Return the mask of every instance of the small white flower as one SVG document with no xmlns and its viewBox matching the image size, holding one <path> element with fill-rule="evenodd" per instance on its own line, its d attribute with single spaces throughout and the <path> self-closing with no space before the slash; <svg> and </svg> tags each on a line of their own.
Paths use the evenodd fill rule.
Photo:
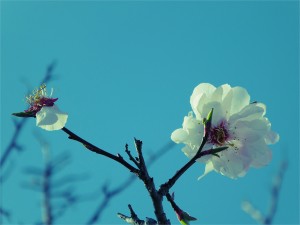
<svg viewBox="0 0 300 225">
<path fill-rule="evenodd" d="M 65 125 L 67 121 L 68 115 L 69 114 L 64 113 L 59 110 L 57 106 L 53 105 L 54 106 L 45 106 L 41 108 L 41 110 L 36 113 L 36 125 L 45 130 L 50 131 L 62 129 Z"/>
<path fill-rule="evenodd" d="M 68 115 L 68 114 L 61 112 L 55 104 L 55 102 L 59 99 L 57 98 L 52 98 L 53 89 L 52 88 L 51 93 L 49 96 L 47 95 L 46 86 L 45 84 L 42 84 L 39 88 L 33 91 L 33 94 L 29 95 L 26 99 L 30 107 L 24 112 L 31 116 L 35 116 L 36 118 L 36 125 L 42 128 L 43 129 L 50 131 L 62 129 L 65 125 L 67 121 Z"/>
<path fill-rule="evenodd" d="M 202 120 L 206 117 L 213 107 L 212 127 L 209 132 L 209 138 L 203 150 L 207 149 L 224 146 L 229 148 L 219 153 L 220 158 L 212 155 L 208 155 L 201 158 L 198 161 L 206 164 L 204 175 L 205 175 L 213 170 L 221 174 L 231 178 L 236 178 L 244 176 L 250 167 L 254 167 L 258 168 L 268 164 L 272 158 L 272 154 L 267 145 L 276 143 L 279 139 L 279 135 L 271 130 L 271 124 L 265 116 L 266 106 L 261 103 L 250 103 L 250 96 L 244 88 L 239 87 L 235 87 L 225 84 L 217 88 L 210 84 L 206 83 L 202 83 L 195 88 L 190 99 L 190 101 L 193 111 L 184 118 L 183 127 L 174 131 L 171 136 L 172 140 L 177 143 L 184 143 L 185 147 L 181 150 L 191 159 L 196 153 L 201 143 L 204 131 Z"/>
</svg>

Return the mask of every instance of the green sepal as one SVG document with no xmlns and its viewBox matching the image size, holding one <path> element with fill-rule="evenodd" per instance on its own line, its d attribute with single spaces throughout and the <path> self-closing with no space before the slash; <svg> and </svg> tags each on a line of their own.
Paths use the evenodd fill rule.
<svg viewBox="0 0 300 225">
<path fill-rule="evenodd" d="M 215 156 L 219 158 L 221 157 L 216 153 L 213 153 L 211 154 Z"/>
<path fill-rule="evenodd" d="M 19 117 L 35 117 L 35 113 L 33 112 L 19 112 L 17 113 L 12 113 L 12 115 Z"/>
<path fill-rule="evenodd" d="M 211 122 L 213 113 L 213 108 L 212 108 L 207 117 L 206 122 L 207 124 L 207 122 Z"/>
<path fill-rule="evenodd" d="M 213 149 L 212 148 L 212 153 L 210 154 L 215 155 L 217 153 L 227 149 L 229 147 L 227 146 L 223 146 L 225 147 L 220 147 Z"/>
<path fill-rule="evenodd" d="M 208 112 L 207 118 L 204 118 L 202 119 L 202 123 L 205 125 L 209 123 L 211 123 L 212 119 L 213 111 L 213 107 L 209 113 Z"/>
</svg>

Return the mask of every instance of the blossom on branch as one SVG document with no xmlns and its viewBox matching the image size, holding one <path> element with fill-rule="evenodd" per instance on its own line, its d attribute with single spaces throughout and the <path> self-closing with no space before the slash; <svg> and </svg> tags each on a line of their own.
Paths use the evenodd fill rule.
<svg viewBox="0 0 300 225">
<path fill-rule="evenodd" d="M 232 87 L 227 84 L 217 87 L 207 83 L 200 83 L 194 90 L 191 96 L 190 101 L 193 111 L 189 112 L 184 118 L 182 128 L 176 130 L 172 133 L 171 138 L 174 142 L 186 144 L 182 150 L 187 157 L 192 158 L 197 152 L 201 143 L 204 133 L 208 131 L 208 138 L 206 143 L 204 149 L 208 149 L 227 146 L 229 148 L 217 154 L 221 157 L 211 155 L 207 155 L 200 158 L 196 161 L 206 164 L 205 172 L 200 178 L 213 170 L 225 176 L 232 178 L 243 177 L 251 166 L 257 168 L 267 165 L 270 161 L 272 157 L 272 153 L 267 145 L 276 143 L 279 139 L 279 135 L 271 130 L 271 124 L 265 116 L 266 108 L 264 104 L 256 102 L 250 103 L 250 97 L 247 91 L 241 87 Z M 204 130 L 203 121 L 213 108 L 213 115 L 211 124 L 209 130 Z"/>
<path fill-rule="evenodd" d="M 53 88 L 50 95 L 48 97 L 46 90 L 46 84 L 42 84 L 38 89 L 34 90 L 32 94 L 26 97 L 26 101 L 29 105 L 29 108 L 23 112 L 19 113 L 13 113 L 13 115 L 21 117 L 36 117 L 36 125 L 46 130 L 50 131 L 62 129 L 66 123 L 68 118 L 68 114 L 61 112 L 58 108 L 54 103 L 59 99 L 57 98 L 52 98 Z"/>
</svg>

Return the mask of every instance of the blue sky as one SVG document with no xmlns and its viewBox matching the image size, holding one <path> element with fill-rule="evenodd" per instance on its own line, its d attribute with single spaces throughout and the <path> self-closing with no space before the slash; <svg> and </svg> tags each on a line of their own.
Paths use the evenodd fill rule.
<svg viewBox="0 0 300 225">
<path fill-rule="evenodd" d="M 256 224 L 253 220 L 240 209 L 242 200 L 251 200 L 262 212 L 267 212 L 272 176 L 276 173 L 281 160 L 287 158 L 289 164 L 280 195 L 278 212 L 274 220 L 274 224 L 299 224 L 299 6 L 297 1 L 189 1 L 154 1 L 1 1 L 1 153 L 6 148 L 14 130 L 11 113 L 21 111 L 27 107 L 24 101 L 28 89 L 37 87 L 48 65 L 55 60 L 57 65 L 54 71 L 55 77 L 47 86 L 54 88 L 54 96 L 59 98 L 57 105 L 64 111 L 69 113 L 68 128 L 95 144 L 115 154 L 120 153 L 125 157 L 124 146 L 126 142 L 134 151 L 133 136 L 144 141 L 145 158 L 170 141 L 170 133 L 181 126 L 183 118 L 190 110 L 189 99 L 194 87 L 203 82 L 209 82 L 217 86 L 226 83 L 247 88 L 252 100 L 261 101 L 267 105 L 267 116 L 272 123 L 272 128 L 280 134 L 281 138 L 279 143 L 271 147 L 273 152 L 273 162 L 262 169 L 253 169 L 242 179 L 234 180 L 212 173 L 200 181 L 195 180 L 204 171 L 204 166 L 199 164 L 193 166 L 174 187 L 177 203 L 198 219 L 197 224 Z M 22 172 L 28 166 L 43 167 L 43 159 L 36 133 L 48 141 L 51 149 L 51 155 L 55 156 L 66 151 L 72 155 L 71 163 L 61 174 L 88 174 L 89 178 L 74 185 L 77 193 L 84 194 L 94 192 L 104 182 L 108 181 L 114 187 L 127 178 L 128 172 L 122 167 L 107 159 L 87 151 L 79 144 L 69 140 L 63 132 L 47 132 L 37 128 L 34 119 L 29 119 L 18 141 L 25 149 L 20 153 L 13 153 L 10 160 L 12 170 L 9 177 L 1 187 L 1 201 L 3 206 L 12 211 L 12 220 L 3 223 L 33 223 L 40 220 L 40 207 L 41 195 L 37 192 L 22 188 L 21 184 L 32 178 Z M 131 204 L 141 218 L 154 216 L 151 203 L 142 183 L 137 181 L 109 204 L 100 222 L 104 224 L 123 224 L 116 216 L 117 211 L 128 215 L 127 204 Z M 150 171 L 157 185 L 165 181 L 188 160 L 180 150 L 183 146 L 177 145 L 151 167 Z M 56 223 L 63 224 L 84 224 L 100 200 L 96 199 L 71 207 Z M 164 202 L 167 214 L 173 223 L 177 221 L 168 203 Z"/>
</svg>

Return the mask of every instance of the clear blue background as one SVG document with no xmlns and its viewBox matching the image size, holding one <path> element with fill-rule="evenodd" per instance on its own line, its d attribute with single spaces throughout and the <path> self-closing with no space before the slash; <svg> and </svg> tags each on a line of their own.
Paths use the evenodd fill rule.
<svg viewBox="0 0 300 225">
<path fill-rule="evenodd" d="M 277 172 L 281 160 L 287 158 L 289 164 L 280 195 L 278 212 L 274 220 L 275 224 L 299 224 L 299 10 L 299 4 L 295 1 L 193 1 L 189 2 L 171 1 L 142 2 L 136 1 L 88 1 L 1 1 L 1 151 L 6 148 L 14 131 L 11 113 L 21 111 L 27 107 L 24 101 L 27 90 L 38 86 L 47 66 L 55 59 L 58 63 L 54 73 L 56 79 L 47 85 L 54 88 L 54 96 L 59 98 L 57 105 L 70 114 L 67 127 L 93 143 L 115 154 L 120 153 L 125 157 L 124 146 L 127 142 L 134 153 L 133 137 L 143 140 L 145 157 L 154 152 L 170 140 L 170 135 L 173 130 L 180 127 L 184 116 L 190 111 L 189 98 L 195 86 L 202 82 L 208 82 L 218 86 L 225 83 L 246 88 L 253 99 L 267 104 L 267 116 L 272 123 L 272 128 L 281 135 L 280 143 L 271 146 L 274 158 L 271 164 L 259 170 L 253 169 L 242 179 L 234 180 L 212 173 L 199 182 L 195 179 L 203 173 L 204 165 L 197 164 L 182 177 L 171 190 L 176 192 L 177 204 L 199 219 L 195 224 L 252 224 L 256 223 L 240 208 L 242 200 L 250 200 L 263 212 L 267 211 L 272 183 L 272 178 Z M 8 180 L 1 187 L 1 197 L 2 205 L 13 212 L 12 224 L 20 222 L 27 224 L 39 221 L 41 213 L 40 206 L 41 194 L 22 188 L 21 184 L 32 179 L 21 171 L 31 165 L 43 168 L 43 160 L 39 144 L 36 138 L 36 131 L 49 142 L 53 157 L 65 151 L 71 152 L 72 162 L 61 174 L 89 174 L 89 179 L 75 184 L 77 193 L 82 194 L 94 192 L 107 180 L 114 187 L 127 178 L 128 172 L 114 162 L 85 150 L 80 144 L 70 141 L 63 132 L 47 132 L 35 127 L 35 121 L 30 118 L 18 141 L 26 148 L 20 153 L 13 152 L 11 159 L 13 169 Z M 138 181 L 110 203 L 100 222 L 104 224 L 123 224 L 116 216 L 117 211 L 128 214 L 127 203 L 131 204 L 141 218 L 154 216 L 151 202 L 142 183 Z M 151 167 L 150 171 L 157 185 L 165 181 L 188 160 L 180 150 L 183 146 L 178 145 Z M 60 220 L 56 224 L 84 224 L 102 198 L 100 194 L 95 199 L 72 207 Z M 168 203 L 164 202 L 168 218 L 174 223 L 178 223 Z"/>
</svg>

